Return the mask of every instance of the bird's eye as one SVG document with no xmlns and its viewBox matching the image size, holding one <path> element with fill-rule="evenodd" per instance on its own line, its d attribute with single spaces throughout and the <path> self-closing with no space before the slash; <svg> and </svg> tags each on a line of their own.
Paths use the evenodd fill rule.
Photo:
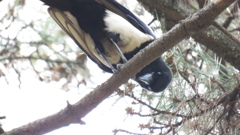
<svg viewBox="0 0 240 135">
<path fill-rule="evenodd" d="M 154 79 L 159 78 L 162 73 L 160 72 L 155 72 L 153 75 Z"/>
<path fill-rule="evenodd" d="M 162 74 L 161 72 L 155 72 L 153 75 L 157 77 L 158 76 Z"/>
</svg>

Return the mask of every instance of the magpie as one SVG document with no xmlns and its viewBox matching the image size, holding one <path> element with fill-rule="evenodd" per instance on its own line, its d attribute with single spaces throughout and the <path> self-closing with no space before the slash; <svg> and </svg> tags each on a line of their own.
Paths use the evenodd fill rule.
<svg viewBox="0 0 240 135">
<path fill-rule="evenodd" d="M 110 73 L 114 73 L 125 63 L 141 50 L 155 40 L 155 36 L 145 23 L 144 23 L 126 8 L 114 0 L 40 0 L 49 6 L 48 11 L 51 16 L 55 21 L 75 42 L 87 55 L 95 63 L 103 70 Z M 168 86 L 172 79 L 172 72 L 160 56 L 159 58 L 154 61 L 145 67 L 132 78 L 134 80 L 139 83 L 141 87 L 154 92 L 161 92 Z"/>
</svg>

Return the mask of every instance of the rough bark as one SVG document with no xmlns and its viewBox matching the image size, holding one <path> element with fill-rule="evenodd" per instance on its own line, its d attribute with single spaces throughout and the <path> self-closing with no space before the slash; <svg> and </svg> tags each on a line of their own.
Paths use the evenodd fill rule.
<svg viewBox="0 0 240 135">
<path fill-rule="evenodd" d="M 225 32 L 212 25 L 212 26 L 205 30 L 192 36 L 195 40 L 213 51 L 220 57 L 224 59 L 237 69 L 240 70 L 240 63 L 239 59 L 240 59 L 240 43 L 238 39 L 235 39 L 232 35 L 231 37 Z M 183 19 L 189 17 L 187 16 L 191 16 L 192 12 L 187 9 L 183 9 L 178 2 L 180 1 L 164 0 L 137 0 L 140 2 L 154 15 L 158 15 L 158 18 L 164 18 L 164 25 L 166 29 L 167 30 L 171 29 L 176 24 Z M 203 20 L 207 20 L 207 18 L 202 18 Z"/>
</svg>

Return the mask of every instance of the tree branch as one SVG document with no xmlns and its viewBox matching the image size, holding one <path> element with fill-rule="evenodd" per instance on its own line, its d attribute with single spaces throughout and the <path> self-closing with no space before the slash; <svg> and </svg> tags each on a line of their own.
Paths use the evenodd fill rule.
<svg viewBox="0 0 240 135">
<path fill-rule="evenodd" d="M 199 33 L 192 35 L 193 39 L 215 52 L 218 56 L 223 58 L 233 66 L 239 70 L 240 70 L 240 48 L 239 41 L 236 42 L 236 38 L 234 38 L 231 36 L 229 37 L 225 32 L 220 30 L 217 27 L 211 26 L 209 28 Z M 140 2 L 150 11 L 153 15 L 157 14 L 158 18 L 163 18 L 160 16 L 164 16 L 165 23 L 164 23 L 167 30 L 170 29 L 180 21 L 185 18 L 186 18 L 193 13 L 187 9 L 183 9 L 183 7 L 179 6 L 179 1 L 159 0 L 137 0 Z M 201 18 L 204 20 L 207 18 Z"/>
<path fill-rule="evenodd" d="M 135 56 L 124 65 L 123 65 L 121 69 L 109 79 L 87 95 L 74 105 L 69 105 L 58 113 L 49 116 L 35 121 L 21 127 L 14 129 L 11 131 L 3 133 L 3 135 L 40 135 L 51 131 L 58 128 L 66 126 L 72 123 L 80 123 L 80 119 L 84 117 L 109 96 L 121 85 L 126 82 L 138 72 L 145 66 L 157 58 L 167 50 L 171 48 L 176 44 L 188 36 L 196 33 L 202 30 L 211 24 L 212 20 L 217 16 L 227 7 L 236 0 L 219 0 L 216 2 L 211 4 L 198 12 L 191 17 L 183 21 L 174 27 L 168 32 L 158 39 Z"/>
</svg>

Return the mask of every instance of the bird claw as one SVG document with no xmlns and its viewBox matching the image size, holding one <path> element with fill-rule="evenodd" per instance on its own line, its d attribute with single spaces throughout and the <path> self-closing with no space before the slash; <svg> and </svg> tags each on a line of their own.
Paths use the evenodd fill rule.
<svg viewBox="0 0 240 135">
<path fill-rule="evenodd" d="M 113 74 L 117 74 L 116 73 L 118 70 L 119 69 L 111 68 L 113 73 Z"/>
<path fill-rule="evenodd" d="M 120 70 L 120 68 L 124 65 L 122 64 L 118 64 L 117 63 L 116 68 L 111 68 L 113 73 L 115 74 L 116 72 Z"/>
<path fill-rule="evenodd" d="M 125 64 L 117 64 L 117 70 L 118 70 Z"/>
</svg>

